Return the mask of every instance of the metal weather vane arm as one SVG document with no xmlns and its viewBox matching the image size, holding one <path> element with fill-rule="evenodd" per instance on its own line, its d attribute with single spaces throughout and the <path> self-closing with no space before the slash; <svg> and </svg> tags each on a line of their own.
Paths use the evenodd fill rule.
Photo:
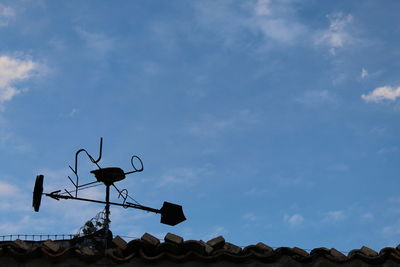
<svg viewBox="0 0 400 267">
<path fill-rule="evenodd" d="M 103 204 L 107 204 L 107 202 L 105 201 L 89 199 L 83 198 L 75 197 L 68 195 L 63 195 L 59 194 L 60 190 L 49 193 L 43 193 L 44 195 L 52 198 L 57 200 L 62 199 L 71 199 L 83 201 L 98 203 Z M 113 205 L 120 206 L 128 208 L 132 208 L 139 209 L 155 213 L 161 213 L 161 210 L 148 207 L 141 205 L 135 204 L 130 202 L 120 203 L 112 202 L 108 202 L 108 204 Z"/>
</svg>

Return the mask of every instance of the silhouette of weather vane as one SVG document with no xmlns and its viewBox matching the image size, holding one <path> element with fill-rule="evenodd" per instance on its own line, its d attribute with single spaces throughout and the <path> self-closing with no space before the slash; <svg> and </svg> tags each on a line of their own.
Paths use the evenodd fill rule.
<svg viewBox="0 0 400 267">
<path fill-rule="evenodd" d="M 126 178 L 126 176 L 137 172 L 142 172 L 144 168 L 142 160 L 138 156 L 134 155 L 131 158 L 132 171 L 124 172 L 120 167 L 109 167 L 103 168 L 99 165 L 102 155 L 102 148 L 103 140 L 101 137 L 100 142 L 100 149 L 98 158 L 94 159 L 85 149 L 79 149 L 75 154 L 75 163 L 74 168 L 69 166 L 75 176 L 75 182 L 71 177 L 67 176 L 75 189 L 70 191 L 66 189 L 62 193 L 60 189 L 49 193 L 43 193 L 43 189 L 44 175 L 39 175 L 36 177 L 33 195 L 32 205 L 35 211 L 38 212 L 40 208 L 41 200 L 43 195 L 57 200 L 64 199 L 70 199 L 105 204 L 105 211 L 104 228 L 108 231 L 110 220 L 110 207 L 111 205 L 144 210 L 150 212 L 161 214 L 161 223 L 173 226 L 182 222 L 186 219 L 183 212 L 182 206 L 164 201 L 162 208 L 158 209 L 144 206 L 140 204 L 130 196 L 127 189 L 119 189 L 113 184 Z M 96 180 L 85 184 L 79 184 L 78 163 L 78 155 L 84 153 L 97 168 L 90 172 L 95 176 Z M 102 182 L 106 187 L 106 192 L 105 201 L 78 197 L 78 192 L 85 189 L 96 186 L 101 185 Z M 118 193 L 118 198 L 122 198 L 122 203 L 110 202 L 110 189 L 111 185 Z M 128 202 L 128 198 L 136 203 Z"/>
</svg>

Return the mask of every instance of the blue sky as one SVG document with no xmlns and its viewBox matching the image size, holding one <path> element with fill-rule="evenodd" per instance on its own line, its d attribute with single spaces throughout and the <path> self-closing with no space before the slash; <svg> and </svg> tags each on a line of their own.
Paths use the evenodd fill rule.
<svg viewBox="0 0 400 267">
<path fill-rule="evenodd" d="M 121 1 L 117 4 L 110 1 L 27 1 L 0 1 L 0 188 L 0 234 L 22 233 L 51 234 L 74 233 L 89 219 L 102 209 L 101 205 L 44 198 L 39 214 L 31 209 L 31 194 L 36 174 L 45 174 L 45 191 L 72 187 L 67 178 L 77 149 L 82 148 L 97 156 L 100 137 L 104 137 L 102 167 L 117 166 L 129 171 L 131 154 L 140 155 L 145 165 L 144 172 L 134 174 L 117 184 L 144 205 L 160 208 L 164 200 L 183 205 L 188 220 L 174 227 L 159 224 L 159 216 L 140 211 L 112 208 L 111 228 L 115 234 L 139 238 L 145 231 L 161 238 L 169 231 L 189 239 L 206 240 L 219 235 L 238 245 L 249 245 L 261 241 L 271 246 L 326 247 L 345 251 L 365 245 L 375 249 L 397 245 L 400 234 L 399 184 L 400 128 L 399 28 L 397 24 L 400 1 L 272 1 Z M 96 168 L 82 158 L 80 171 L 83 182 L 94 180 L 89 171 Z M 100 199 L 104 198 L 104 187 L 95 187 L 80 195 Z"/>
</svg>

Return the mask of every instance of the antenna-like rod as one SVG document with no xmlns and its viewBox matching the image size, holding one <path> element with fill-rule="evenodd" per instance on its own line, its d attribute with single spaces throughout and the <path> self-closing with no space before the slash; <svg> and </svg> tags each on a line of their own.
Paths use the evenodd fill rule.
<svg viewBox="0 0 400 267">
<path fill-rule="evenodd" d="M 80 149 L 76 152 L 75 157 L 75 166 L 73 169 L 70 165 L 69 167 L 75 175 L 76 177 L 76 182 L 73 182 L 71 178 L 68 175 L 69 180 L 71 181 L 75 188 L 75 197 L 77 197 L 78 190 L 79 186 L 78 165 L 78 157 L 79 153 L 84 152 L 85 152 L 87 156 L 88 156 L 92 163 L 96 164 L 96 165 L 100 170 L 101 168 L 98 164 L 98 163 L 101 159 L 102 155 L 102 147 L 103 139 L 101 136 L 100 143 L 100 147 L 99 156 L 97 160 L 96 160 L 84 149 Z"/>
</svg>

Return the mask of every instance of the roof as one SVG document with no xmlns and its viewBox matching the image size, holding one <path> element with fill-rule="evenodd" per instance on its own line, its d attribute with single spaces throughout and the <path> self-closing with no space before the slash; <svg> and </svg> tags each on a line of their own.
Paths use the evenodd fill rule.
<svg viewBox="0 0 400 267">
<path fill-rule="evenodd" d="M 169 233 L 164 238 L 164 243 L 146 232 L 140 239 L 134 239 L 128 243 L 118 236 L 113 239 L 111 244 L 107 249 L 99 251 L 92 247 L 62 246 L 56 241 L 49 240 L 42 242 L 27 242 L 20 240 L 0 242 L 0 262 L 38 262 L 43 266 L 43 262 L 50 264 L 57 262 L 69 262 L 74 266 L 94 264 L 122 265 L 138 263 L 155 265 L 168 262 L 173 266 L 177 263 L 213 265 L 219 263 L 240 263 L 240 265 L 253 265 L 257 263 L 268 263 L 268 266 L 321 266 L 370 266 L 382 265 L 389 266 L 400 266 L 400 244 L 397 248 L 388 247 L 381 249 L 379 253 L 367 247 L 352 250 L 346 255 L 333 248 L 315 248 L 310 253 L 300 248 L 279 247 L 275 250 L 262 242 L 242 248 L 228 242 L 221 236 L 212 239 L 206 242 L 194 240 L 185 241 L 182 237 Z"/>
</svg>

